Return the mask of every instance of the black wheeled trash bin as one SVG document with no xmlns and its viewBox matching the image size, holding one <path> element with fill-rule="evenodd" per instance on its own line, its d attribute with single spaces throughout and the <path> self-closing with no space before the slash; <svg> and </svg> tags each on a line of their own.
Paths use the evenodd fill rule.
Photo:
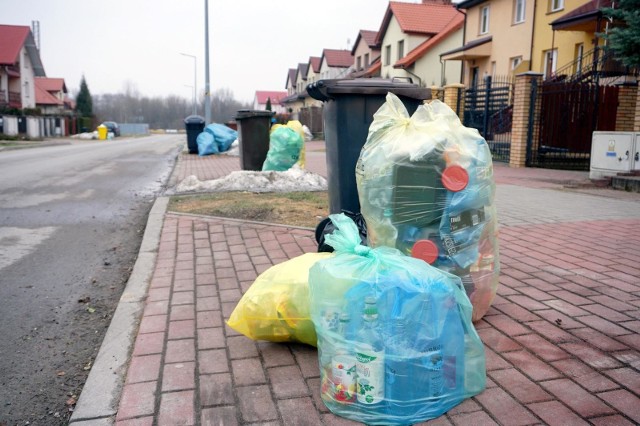
<svg viewBox="0 0 640 426">
<path fill-rule="evenodd" d="M 240 158 L 240 162 L 242 170 L 261 171 L 269 149 L 269 138 L 271 119 L 275 113 L 264 110 L 238 110 L 235 118 L 238 126 L 238 137 Z"/>
<path fill-rule="evenodd" d="M 405 80 L 391 79 L 362 78 L 358 79 L 340 79 L 320 80 L 308 86 L 307 91 L 310 96 L 323 102 L 323 121 L 326 152 L 327 173 L 330 213 L 339 213 L 344 210 L 359 214 L 360 208 L 355 175 L 356 164 L 361 150 L 367 139 L 369 127 L 373 120 L 373 115 L 385 101 L 386 95 L 390 92 L 398 96 L 411 115 L 425 99 L 431 99 L 431 91 Z"/>
<path fill-rule="evenodd" d="M 187 140 L 189 153 L 198 154 L 197 138 L 200 133 L 204 131 L 205 124 L 205 120 L 203 117 L 196 115 L 190 115 L 184 119 L 187 137 Z"/>
</svg>

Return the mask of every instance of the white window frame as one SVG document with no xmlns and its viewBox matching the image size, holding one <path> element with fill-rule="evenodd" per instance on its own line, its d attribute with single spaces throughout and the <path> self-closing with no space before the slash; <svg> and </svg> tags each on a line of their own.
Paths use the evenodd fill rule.
<svg viewBox="0 0 640 426">
<path fill-rule="evenodd" d="M 487 34 L 489 31 L 489 25 L 490 9 L 489 5 L 482 7 L 480 11 L 480 19 L 479 34 Z"/>
<path fill-rule="evenodd" d="M 510 63 L 511 69 L 512 71 L 516 69 L 522 62 L 522 56 L 516 56 L 518 57 L 514 57 L 510 58 Z"/>
<path fill-rule="evenodd" d="M 582 70 L 583 59 L 584 53 L 584 43 L 578 43 L 576 47 L 576 65 L 575 74 L 581 74 Z"/>
<path fill-rule="evenodd" d="M 362 58 L 363 57 L 359 56 L 356 58 L 357 66 L 357 70 L 360 70 L 362 67 Z"/>
<path fill-rule="evenodd" d="M 515 0 L 514 13 L 514 24 L 519 24 L 525 22 L 526 10 L 526 0 Z"/>
<path fill-rule="evenodd" d="M 554 12 L 559 11 L 564 9 L 564 0 L 550 0 L 550 12 Z"/>
<path fill-rule="evenodd" d="M 368 68 L 370 64 L 369 53 L 365 53 L 367 54 L 364 54 L 364 67 L 367 68 Z"/>
<path fill-rule="evenodd" d="M 404 56 L 404 40 L 399 40 L 397 45 L 398 49 L 397 56 L 397 60 L 401 60 Z"/>
</svg>

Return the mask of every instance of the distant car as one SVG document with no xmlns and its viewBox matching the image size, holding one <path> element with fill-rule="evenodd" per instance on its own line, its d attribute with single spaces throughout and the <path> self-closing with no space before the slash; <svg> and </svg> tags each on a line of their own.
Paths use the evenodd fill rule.
<svg viewBox="0 0 640 426">
<path fill-rule="evenodd" d="M 108 132 L 112 132 L 114 135 L 114 137 L 117 137 L 121 135 L 120 129 L 117 123 L 112 121 L 106 121 L 101 124 L 108 128 Z"/>
</svg>

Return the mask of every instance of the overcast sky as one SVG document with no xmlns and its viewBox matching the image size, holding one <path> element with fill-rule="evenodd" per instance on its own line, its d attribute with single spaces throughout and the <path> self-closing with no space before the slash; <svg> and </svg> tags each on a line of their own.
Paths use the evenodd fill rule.
<svg viewBox="0 0 640 426">
<path fill-rule="evenodd" d="M 40 22 L 41 56 L 47 76 L 64 78 L 70 92 L 75 95 L 83 73 L 92 94 L 124 92 L 126 86 L 134 87 L 141 95 L 152 96 L 178 95 L 190 99 L 194 80 L 194 59 L 179 54 L 185 53 L 197 56 L 197 87 L 200 94 L 204 89 L 204 0 L 0 0 L 0 24 L 31 26 L 33 19 Z M 351 49 L 360 29 L 378 30 L 389 0 L 209 0 L 210 74 L 211 91 L 225 87 L 231 89 L 238 100 L 251 101 L 256 90 L 285 90 L 287 70 L 308 61 L 309 56 L 320 56 L 323 48 Z"/>
</svg>

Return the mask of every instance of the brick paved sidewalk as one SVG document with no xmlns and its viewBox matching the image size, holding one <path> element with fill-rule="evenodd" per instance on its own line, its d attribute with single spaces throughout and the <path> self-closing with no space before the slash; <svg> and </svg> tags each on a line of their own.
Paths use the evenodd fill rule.
<svg viewBox="0 0 640 426">
<path fill-rule="evenodd" d="M 606 199 L 580 196 L 566 198 L 565 204 L 587 200 L 594 216 L 608 208 L 619 209 L 616 219 L 588 220 L 589 215 L 534 223 L 501 226 L 501 283 L 496 300 L 487 315 L 476 326 L 487 351 L 487 390 L 426 424 L 441 425 L 470 425 L 491 424 L 518 425 L 541 424 L 630 425 L 640 423 L 640 229 L 640 217 L 632 212 L 633 204 L 611 203 Z M 117 415 L 117 425 L 175 425 L 179 424 L 262 425 L 337 425 L 356 424 L 330 414 L 319 398 L 320 383 L 316 349 L 302 345 L 255 342 L 233 331 L 223 323 L 257 275 L 272 265 L 317 248 L 310 230 L 169 213 L 165 217 L 157 260 Z M 549 190 L 531 189 L 526 195 L 542 206 L 549 202 Z M 564 194 L 557 190 L 553 202 L 562 204 Z"/>
</svg>

